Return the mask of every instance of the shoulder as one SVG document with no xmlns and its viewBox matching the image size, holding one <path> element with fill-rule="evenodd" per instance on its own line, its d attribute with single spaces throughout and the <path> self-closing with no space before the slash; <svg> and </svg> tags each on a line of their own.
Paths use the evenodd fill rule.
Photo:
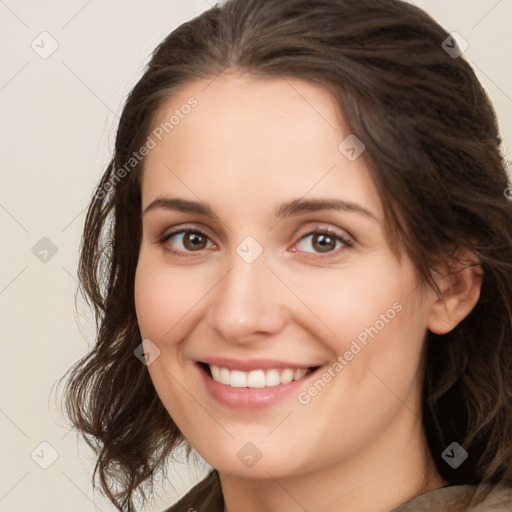
<svg viewBox="0 0 512 512">
<path fill-rule="evenodd" d="M 179 501 L 163 512 L 223 512 L 224 508 L 224 504 L 221 485 L 217 470 L 212 469 L 207 476 L 188 491 L 186 495 L 182 497 Z"/>
<path fill-rule="evenodd" d="M 437 512 L 510 512 L 512 509 L 512 488 L 503 484 L 493 485 L 494 486 L 481 484 L 477 486 L 471 485 L 458 485 L 445 487 L 433 490 L 420 495 L 414 498 L 390 512 L 425 512 L 433 510 Z"/>
</svg>

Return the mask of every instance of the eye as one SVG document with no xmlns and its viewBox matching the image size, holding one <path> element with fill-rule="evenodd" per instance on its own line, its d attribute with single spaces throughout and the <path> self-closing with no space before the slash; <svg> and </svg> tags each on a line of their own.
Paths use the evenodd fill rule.
<svg viewBox="0 0 512 512">
<path fill-rule="evenodd" d="M 210 247 L 214 244 L 210 241 L 208 236 L 198 230 L 185 229 L 181 229 L 165 234 L 159 241 L 159 243 L 164 246 L 165 249 L 175 254 L 187 256 L 187 253 L 194 252 L 198 252 L 206 248 Z"/>
<path fill-rule="evenodd" d="M 321 255 L 327 253 L 332 253 L 336 254 L 344 247 L 352 247 L 354 242 L 342 234 L 330 229 L 323 229 L 310 232 L 300 239 L 296 246 L 302 251 L 316 253 Z M 308 247 L 312 248 L 314 250 L 308 250 Z"/>
</svg>

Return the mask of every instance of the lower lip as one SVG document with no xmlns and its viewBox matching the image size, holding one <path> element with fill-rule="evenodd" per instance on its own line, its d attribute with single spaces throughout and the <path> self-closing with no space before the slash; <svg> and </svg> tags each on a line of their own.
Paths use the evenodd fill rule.
<svg viewBox="0 0 512 512">
<path fill-rule="evenodd" d="M 214 381 L 207 371 L 200 365 L 196 363 L 207 389 L 214 398 L 220 403 L 229 407 L 244 410 L 256 410 L 265 408 L 275 404 L 294 394 L 297 395 L 304 388 L 304 384 L 312 378 L 318 371 L 318 369 L 307 374 L 301 379 L 284 384 L 280 384 L 276 386 L 260 388 L 233 387 Z"/>
</svg>

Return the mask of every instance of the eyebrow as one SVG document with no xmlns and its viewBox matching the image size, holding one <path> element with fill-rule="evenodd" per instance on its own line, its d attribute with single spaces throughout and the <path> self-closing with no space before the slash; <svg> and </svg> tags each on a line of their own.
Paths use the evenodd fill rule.
<svg viewBox="0 0 512 512">
<path fill-rule="evenodd" d="M 275 216 L 280 219 L 305 213 L 326 210 L 332 210 L 356 213 L 371 219 L 378 220 L 376 216 L 368 210 L 356 203 L 337 199 L 326 198 L 312 199 L 308 200 L 301 198 L 284 203 L 277 208 L 275 212 Z M 190 213 L 194 213 L 209 216 L 215 219 L 220 219 L 208 203 L 178 198 L 158 197 L 145 208 L 143 214 L 144 215 L 151 211 L 160 209 Z"/>
</svg>

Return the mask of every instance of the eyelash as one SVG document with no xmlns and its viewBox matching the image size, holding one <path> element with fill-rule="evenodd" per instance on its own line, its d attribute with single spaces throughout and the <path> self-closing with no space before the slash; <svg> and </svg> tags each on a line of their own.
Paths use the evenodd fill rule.
<svg viewBox="0 0 512 512">
<path fill-rule="evenodd" d="M 337 249 L 335 249 L 324 254 L 320 253 L 314 253 L 307 252 L 308 256 L 305 257 L 324 258 L 333 257 L 338 254 L 341 249 L 353 248 L 354 242 L 336 231 L 329 228 L 318 228 L 303 235 L 296 243 L 300 242 L 311 235 L 320 234 L 330 236 L 341 242 L 343 246 Z M 175 255 L 182 257 L 191 257 L 203 250 L 195 251 L 183 251 L 172 248 L 166 244 L 169 239 L 174 236 L 179 234 L 194 233 L 206 238 L 209 240 L 208 236 L 200 230 L 185 227 L 166 234 L 161 237 L 158 242 L 165 250 Z"/>
</svg>

